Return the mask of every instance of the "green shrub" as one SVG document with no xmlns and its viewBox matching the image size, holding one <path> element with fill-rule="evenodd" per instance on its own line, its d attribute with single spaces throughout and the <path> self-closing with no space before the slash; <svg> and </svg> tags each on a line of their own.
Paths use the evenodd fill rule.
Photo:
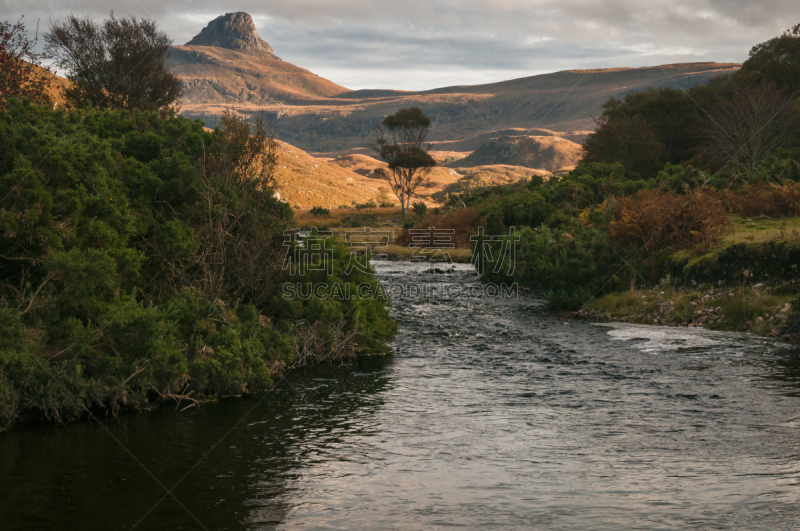
<svg viewBox="0 0 800 531">
<path fill-rule="evenodd" d="M 428 209 L 427 205 L 421 201 L 417 201 L 412 204 L 412 210 L 417 217 L 420 218 L 426 214 Z"/>
<path fill-rule="evenodd" d="M 621 288 L 624 283 L 618 276 L 620 272 L 617 258 L 606 243 L 604 234 L 590 227 L 575 225 L 570 232 L 555 231 L 544 225 L 536 229 L 524 228 L 519 234 L 521 240 L 517 243 L 512 278 L 520 284 L 542 292 L 554 310 L 573 310 L 579 308 L 594 296 Z M 499 269 L 496 262 L 487 261 L 486 279 L 496 282 L 507 282 L 511 257 L 508 253 L 503 256 Z M 500 254 L 496 247 L 495 256 Z"/>
<path fill-rule="evenodd" d="M 370 200 L 364 203 L 356 204 L 355 203 L 355 208 L 359 210 L 361 210 L 371 208 L 377 208 L 378 206 L 376 202 L 372 200 Z"/>
<path fill-rule="evenodd" d="M 208 133 L 202 123 L 178 116 L 134 111 L 57 110 L 12 101 L 10 110 L 0 115 L 0 267 L 0 426 L 18 419 L 65 421 L 83 416 L 87 408 L 112 413 L 150 408 L 165 400 L 187 406 L 206 396 L 243 394 L 269 387 L 275 371 L 298 362 L 295 320 L 304 319 L 317 328 L 335 327 L 342 334 L 336 348 L 354 354 L 384 351 L 395 330 L 384 301 L 331 301 L 324 311 L 311 311 L 323 303 L 301 302 L 299 315 L 281 315 L 281 305 L 275 302 L 285 282 L 293 281 L 283 270 L 283 232 L 291 222 L 291 208 L 273 198 L 274 145 L 268 130 L 229 115 L 220 119 L 221 127 Z M 346 249 L 341 248 L 334 276 L 344 275 Z M 331 343 L 323 342 L 319 355 L 303 362 L 325 361 Z M 369 271 L 358 281 L 377 282 Z"/>
</svg>

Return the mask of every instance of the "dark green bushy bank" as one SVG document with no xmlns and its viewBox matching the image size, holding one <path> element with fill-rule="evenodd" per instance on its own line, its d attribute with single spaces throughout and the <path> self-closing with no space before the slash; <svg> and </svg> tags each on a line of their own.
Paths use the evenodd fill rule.
<svg viewBox="0 0 800 531">
<path fill-rule="evenodd" d="M 291 228 L 292 211 L 273 197 L 274 146 L 267 132 L 229 115 L 215 132 L 204 131 L 202 122 L 154 113 L 111 111 L 57 111 L 24 103 L 12 103 L 0 118 L 0 426 L 21 420 L 75 419 L 88 409 L 104 414 L 152 407 L 164 400 L 184 406 L 209 395 L 236 395 L 269 387 L 277 373 L 289 366 L 383 352 L 396 331 L 384 299 L 283 300 L 280 287 L 291 279 L 282 267 L 285 252 L 283 231 Z M 336 245 L 332 277 L 324 274 L 327 285 L 378 283 L 370 273 L 345 273 L 347 250 Z M 303 281 L 318 281 L 310 271 Z"/>
<path fill-rule="evenodd" d="M 783 228 L 775 241 L 756 243 L 754 234 L 738 244 L 723 243 L 735 229 L 732 221 L 751 223 L 754 219 L 781 220 L 785 226 L 800 214 L 800 28 L 796 26 L 781 35 L 755 46 L 741 69 L 731 76 L 721 76 L 687 91 L 665 88 L 628 93 L 623 99 L 612 98 L 605 104 L 595 132 L 585 140 L 583 161 L 567 175 L 544 182 L 540 177 L 521 185 L 473 191 L 451 199 L 450 206 L 481 207 L 488 232 L 496 236 L 515 226 L 519 239 L 515 256 L 500 255 L 505 262 L 496 274 L 485 275 L 492 281 L 507 281 L 505 271 L 513 270 L 514 280 L 545 295 L 553 309 L 577 310 L 594 297 L 664 282 L 692 285 L 709 281 L 717 286 L 758 279 L 793 280 L 796 276 L 800 232 Z"/>
<path fill-rule="evenodd" d="M 770 184 L 774 176 L 769 165 L 758 175 L 748 175 L 738 183 L 729 183 L 725 168 L 715 174 L 690 167 L 668 165 L 655 176 L 647 179 L 625 171 L 620 164 L 584 163 L 566 176 L 546 182 L 534 181 L 514 186 L 483 190 L 464 194 L 460 198 L 466 205 L 481 207 L 489 234 L 507 234 L 510 227 L 515 227 L 519 238 L 514 255 L 501 253 L 499 244 L 495 245 L 494 258 L 505 261 L 500 268 L 487 267 L 486 279 L 497 282 L 508 281 L 507 270 L 513 270 L 513 281 L 542 293 L 554 310 L 578 310 L 592 298 L 637 286 L 654 286 L 667 277 L 674 283 L 691 285 L 700 282 L 740 283 L 745 270 L 760 272 L 759 280 L 796 278 L 797 248 L 796 236 L 787 230 L 786 243 L 738 244 L 710 254 L 722 237 L 731 230 L 731 216 L 740 216 L 737 204 L 754 205 L 756 199 L 765 197 L 763 190 L 773 190 L 779 199 L 800 190 L 800 185 L 784 178 L 781 185 Z M 772 196 L 768 196 L 762 208 L 773 208 Z M 775 156 L 795 162 L 783 152 Z M 793 211 L 783 215 L 789 217 L 796 215 Z"/>
</svg>

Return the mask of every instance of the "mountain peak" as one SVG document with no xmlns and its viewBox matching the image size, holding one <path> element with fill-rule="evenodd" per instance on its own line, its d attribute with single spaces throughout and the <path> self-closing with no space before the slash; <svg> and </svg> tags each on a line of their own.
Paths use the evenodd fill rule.
<svg viewBox="0 0 800 531">
<path fill-rule="evenodd" d="M 251 51 L 256 50 L 275 55 L 270 45 L 259 37 L 252 18 L 248 13 L 242 12 L 228 13 L 213 20 L 196 36 L 186 45 L 207 46 L 213 46 L 240 51 Z"/>
</svg>

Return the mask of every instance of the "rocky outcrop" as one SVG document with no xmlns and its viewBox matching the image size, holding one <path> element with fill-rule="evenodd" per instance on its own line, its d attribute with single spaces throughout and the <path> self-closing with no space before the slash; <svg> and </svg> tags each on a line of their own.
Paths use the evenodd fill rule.
<svg viewBox="0 0 800 531">
<path fill-rule="evenodd" d="M 248 13 L 238 12 L 234 13 L 228 13 L 213 20 L 196 36 L 186 44 L 192 46 L 212 46 L 239 51 L 259 51 L 267 54 L 274 55 L 274 51 L 269 44 L 259 37 L 252 18 Z"/>
</svg>

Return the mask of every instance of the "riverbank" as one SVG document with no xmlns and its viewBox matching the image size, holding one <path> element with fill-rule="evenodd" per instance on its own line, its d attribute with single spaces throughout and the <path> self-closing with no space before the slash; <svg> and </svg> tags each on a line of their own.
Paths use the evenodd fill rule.
<svg viewBox="0 0 800 531">
<path fill-rule="evenodd" d="M 396 261 L 409 260 L 419 258 L 431 258 L 435 260 L 439 257 L 443 263 L 470 263 L 472 259 L 472 250 L 455 248 L 454 249 L 440 248 L 433 249 L 425 248 L 418 248 L 396 245 L 390 245 L 380 250 L 387 255 L 389 260 Z"/>
<path fill-rule="evenodd" d="M 672 326 L 701 327 L 723 331 L 744 332 L 773 337 L 788 335 L 793 342 L 800 342 L 800 338 L 792 328 L 800 316 L 794 317 L 792 303 L 800 294 L 800 283 L 796 277 L 800 260 L 800 218 L 746 218 L 731 216 L 729 229 L 713 247 L 703 250 L 682 250 L 660 259 L 660 268 L 666 275 L 661 286 L 610 293 L 590 301 L 578 312 L 578 316 L 598 321 L 611 321 Z"/>
<path fill-rule="evenodd" d="M 795 299 L 798 285 L 794 280 L 770 285 L 762 283 L 732 287 L 724 286 L 699 285 L 693 288 L 681 287 L 668 287 L 612 293 L 592 300 L 578 312 L 577 316 L 601 322 L 609 321 L 668 326 L 703 327 L 718 331 L 749 332 L 761 336 L 777 337 L 789 331 L 793 323 L 791 301 Z"/>
</svg>

